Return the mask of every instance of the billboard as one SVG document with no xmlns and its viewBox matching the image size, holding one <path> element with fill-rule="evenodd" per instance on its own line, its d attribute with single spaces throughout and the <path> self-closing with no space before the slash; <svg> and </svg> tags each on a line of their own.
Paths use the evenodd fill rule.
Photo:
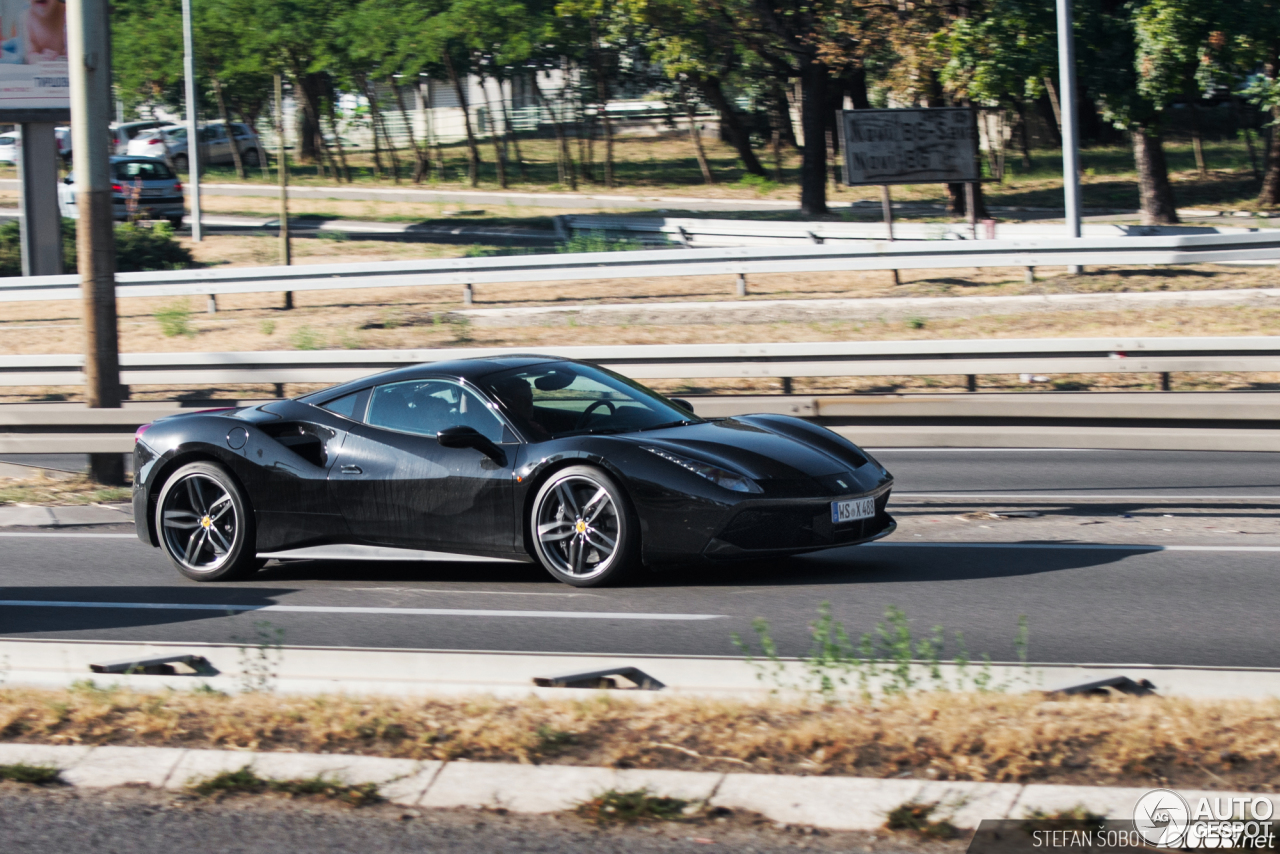
<svg viewBox="0 0 1280 854">
<path fill-rule="evenodd" d="M 69 110 L 69 86 L 67 56 L 66 7 L 64 0 L 0 0 L 0 121 L 21 121 L 22 114 L 56 110 L 64 112 Z"/>
<path fill-rule="evenodd" d="M 980 181 L 977 157 L 977 134 L 974 114 L 969 108 L 903 108 L 897 109 L 840 111 L 841 142 L 845 160 L 844 182 L 849 185 L 972 182 Z"/>
</svg>

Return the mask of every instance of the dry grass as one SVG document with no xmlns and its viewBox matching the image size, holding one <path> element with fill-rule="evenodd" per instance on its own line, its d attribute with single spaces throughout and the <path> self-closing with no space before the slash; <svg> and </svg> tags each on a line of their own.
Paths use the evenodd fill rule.
<svg viewBox="0 0 1280 854">
<path fill-rule="evenodd" d="M 82 475 L 66 476 L 42 474 L 29 478 L 0 478 L 0 506 L 9 505 L 81 505 L 128 501 L 131 495 L 130 487 L 114 487 L 101 485 Z"/>
<path fill-rule="evenodd" d="M 898 776 L 943 779 L 1275 790 L 1280 763 L 1280 701 L 1197 701 L 1163 698 L 1050 701 L 1039 695 L 922 694 L 871 705 L 825 706 L 775 702 L 756 703 L 669 698 L 646 704 L 606 694 L 560 700 L 475 698 L 415 699 L 185 694 L 143 694 L 88 688 L 65 691 L 0 689 L 0 739 L 35 743 L 157 745 L 207 748 L 347 753 L 414 758 L 827 775 Z"/>
</svg>

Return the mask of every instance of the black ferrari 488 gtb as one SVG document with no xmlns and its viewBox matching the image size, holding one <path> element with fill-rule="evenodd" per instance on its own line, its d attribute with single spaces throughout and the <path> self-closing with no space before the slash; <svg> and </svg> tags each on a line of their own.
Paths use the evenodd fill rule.
<svg viewBox="0 0 1280 854">
<path fill-rule="evenodd" d="M 789 555 L 877 540 L 896 526 L 886 509 L 893 478 L 870 455 L 836 433 L 798 418 L 768 414 L 712 419 L 698 418 L 684 400 L 666 398 L 624 377 L 592 364 L 533 355 L 456 360 L 398 369 L 294 399 L 165 417 L 137 431 L 133 499 L 138 537 L 163 550 L 181 573 L 200 582 L 245 577 L 272 559 L 502 559 L 538 562 L 557 579 L 578 587 L 616 581 L 634 568 Z"/>
</svg>

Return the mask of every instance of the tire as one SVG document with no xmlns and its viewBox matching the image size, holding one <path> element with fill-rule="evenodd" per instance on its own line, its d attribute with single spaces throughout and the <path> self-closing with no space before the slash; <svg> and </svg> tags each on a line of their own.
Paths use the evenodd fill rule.
<svg viewBox="0 0 1280 854">
<path fill-rule="evenodd" d="M 191 579 L 202 582 L 233 580 L 250 575 L 264 564 L 255 556 L 256 534 L 251 509 L 239 485 L 226 469 L 216 463 L 196 462 L 181 467 L 170 476 L 161 488 L 156 506 L 155 524 L 161 548 L 180 573 Z"/>
<path fill-rule="evenodd" d="M 169 225 L 175 230 L 181 229 L 184 224 L 184 216 L 173 216 L 168 218 Z"/>
<path fill-rule="evenodd" d="M 576 587 L 593 587 L 615 583 L 627 576 L 639 562 L 639 524 L 626 493 L 612 477 L 595 466 L 580 465 L 566 468 L 555 473 L 543 483 L 533 501 L 528 528 L 534 556 L 550 574 L 558 580 Z"/>
<path fill-rule="evenodd" d="M 180 154 L 173 156 L 172 160 L 175 171 L 182 173 L 188 172 L 189 166 L 189 158 L 184 154 Z"/>
<path fill-rule="evenodd" d="M 257 168 L 260 164 L 260 156 L 259 151 L 256 147 L 249 149 L 243 153 L 242 157 L 243 165 L 249 168 Z"/>
</svg>

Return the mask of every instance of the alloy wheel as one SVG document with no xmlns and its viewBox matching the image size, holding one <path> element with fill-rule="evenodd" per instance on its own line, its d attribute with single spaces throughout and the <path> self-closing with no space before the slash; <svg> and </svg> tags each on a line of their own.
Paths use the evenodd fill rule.
<svg viewBox="0 0 1280 854">
<path fill-rule="evenodd" d="M 211 572 L 220 568 L 231 556 L 240 525 L 234 501 L 228 490 L 214 478 L 202 473 L 190 473 L 167 491 L 161 517 L 166 547 L 171 556 L 183 566 L 194 572 Z"/>
<path fill-rule="evenodd" d="M 603 573 L 611 566 L 617 556 L 622 524 L 618 508 L 608 489 L 602 484 L 587 476 L 571 475 L 558 480 L 544 495 L 536 515 L 536 536 L 541 554 L 559 572 L 578 579 L 588 579 Z"/>
</svg>

